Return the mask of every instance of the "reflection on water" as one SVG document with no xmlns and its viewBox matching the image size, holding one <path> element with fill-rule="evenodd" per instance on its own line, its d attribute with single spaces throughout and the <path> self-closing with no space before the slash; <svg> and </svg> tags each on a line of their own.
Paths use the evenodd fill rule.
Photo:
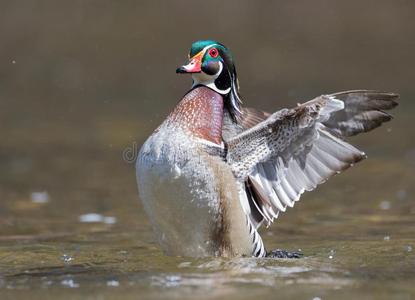
<svg viewBox="0 0 415 300">
<path fill-rule="evenodd" d="M 0 266 L 3 271 L 0 280 L 0 288 L 5 294 L 18 291 L 24 295 L 31 295 L 34 288 L 36 295 L 52 299 L 61 292 L 65 294 L 65 289 L 75 290 L 80 299 L 86 291 L 93 289 L 99 295 L 111 296 L 112 289 L 119 290 L 126 297 L 141 295 L 157 298 L 174 297 L 193 299 L 197 297 L 210 298 L 232 297 L 239 295 L 245 298 L 277 294 L 282 297 L 305 297 L 306 299 L 332 297 L 346 298 L 353 294 L 380 299 L 387 299 L 397 294 L 393 282 L 399 282 L 400 296 L 410 296 L 413 292 L 413 277 L 415 257 L 411 249 L 415 243 L 413 236 L 400 232 L 393 226 L 404 226 L 398 220 L 379 221 L 371 215 L 372 221 L 364 220 L 354 221 L 352 216 L 348 216 L 341 221 L 331 222 L 314 220 L 309 216 L 302 220 L 312 234 L 300 231 L 293 235 L 286 226 L 296 225 L 288 223 L 273 230 L 275 235 L 265 235 L 265 242 L 289 249 L 301 248 L 305 255 L 302 259 L 207 258 L 197 259 L 166 257 L 154 245 L 147 233 L 108 229 L 101 232 L 91 232 L 94 228 L 80 229 L 85 234 L 62 237 L 43 237 L 44 241 L 26 239 L 22 241 L 2 241 Z M 407 226 L 414 228 L 414 222 L 408 219 L 401 221 Z M 390 240 L 385 240 L 379 233 L 390 232 Z M 326 235 L 323 231 L 327 226 L 335 228 Z M 42 294 L 45 289 L 53 293 Z M 399 224 L 391 226 L 390 222 Z M 356 225 L 363 228 L 356 229 Z"/>
<path fill-rule="evenodd" d="M 194 299 L 246 299 L 261 298 L 308 299 L 412 299 L 415 295 L 415 201 L 415 132 L 412 127 L 415 93 L 413 86 L 415 22 L 412 3 L 383 1 L 359 3 L 359 7 L 344 1 L 281 2 L 223 1 L 199 2 L 193 9 L 187 1 L 164 2 L 162 11 L 158 2 L 69 2 L 57 4 L 47 0 L 48 5 L 13 2 L 0 4 L 1 67 L 0 72 L 0 241 L 0 299 L 105 299 L 109 298 Z M 376 131 L 356 138 L 352 141 L 369 155 L 368 159 L 303 197 L 301 202 L 278 219 L 262 236 L 269 249 L 277 248 L 301 251 L 305 257 L 295 260 L 250 259 L 192 259 L 164 256 L 156 244 L 138 198 L 132 162 L 141 143 L 162 120 L 188 88 L 191 79 L 174 75 L 175 68 L 183 62 L 191 42 L 201 38 L 216 38 L 229 45 L 234 53 L 246 104 L 271 111 L 283 106 L 289 106 L 323 93 L 354 88 L 379 89 L 401 93 L 401 105 L 393 112 L 395 119 Z"/>
</svg>

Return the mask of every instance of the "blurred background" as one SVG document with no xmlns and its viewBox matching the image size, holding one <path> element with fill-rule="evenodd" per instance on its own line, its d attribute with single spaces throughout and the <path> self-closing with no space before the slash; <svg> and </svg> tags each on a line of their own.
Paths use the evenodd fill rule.
<svg viewBox="0 0 415 300">
<path fill-rule="evenodd" d="M 4 257 L 0 261 L 0 274 L 40 267 L 39 262 L 27 257 L 28 248 L 43 256 L 43 265 L 58 265 L 66 252 L 77 253 L 77 261 L 88 262 L 99 260 L 104 263 L 115 254 L 92 259 L 82 256 L 82 245 L 107 248 L 118 243 L 129 249 L 140 249 L 161 255 L 154 241 L 137 194 L 134 165 L 124 156 L 133 157 L 143 142 L 163 120 L 190 87 L 191 77 L 175 75 L 175 69 L 185 62 L 192 41 L 203 39 L 215 39 L 225 44 L 234 55 L 245 105 L 272 111 L 310 99 L 321 94 L 351 89 L 372 89 L 395 92 L 401 95 L 400 105 L 393 113 L 395 119 L 374 132 L 355 138 L 354 143 L 368 154 L 369 159 L 305 197 L 303 201 L 276 222 L 265 239 L 268 244 L 277 246 L 315 245 L 325 239 L 367 240 L 402 239 L 401 247 L 413 247 L 415 206 L 414 202 L 415 138 L 413 120 L 415 93 L 414 81 L 415 59 L 415 2 L 407 0 L 385 1 L 156 1 L 10 1 L 0 0 L 0 241 Z M 413 255 L 407 270 L 403 267 L 406 275 L 413 275 Z M 375 264 L 369 273 L 373 275 L 380 265 Z"/>
</svg>

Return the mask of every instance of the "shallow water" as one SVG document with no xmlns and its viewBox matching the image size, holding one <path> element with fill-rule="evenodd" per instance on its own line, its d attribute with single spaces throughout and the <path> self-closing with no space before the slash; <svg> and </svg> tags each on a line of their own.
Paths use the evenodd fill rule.
<svg viewBox="0 0 415 300">
<path fill-rule="evenodd" d="M 186 299 L 208 299 L 270 297 L 301 299 L 345 299 L 355 296 L 361 299 L 411 299 L 415 292 L 415 213 L 413 176 L 414 172 L 413 154 L 398 139 L 411 140 L 411 149 L 415 149 L 412 131 L 398 137 L 393 133 L 402 129 L 409 116 L 400 112 L 400 117 L 376 132 L 357 139 L 358 144 L 369 153 L 369 159 L 331 180 L 314 192 L 306 194 L 296 207 L 280 217 L 268 230 L 263 230 L 264 241 L 269 249 L 278 248 L 301 251 L 304 255 L 302 259 L 287 260 L 241 258 L 233 259 L 210 258 L 198 259 L 167 257 L 158 249 L 136 194 L 133 166 L 123 160 L 123 148 L 119 145 L 104 151 L 95 148 L 85 149 L 83 144 L 73 143 L 65 152 L 57 142 L 47 153 L 38 151 L 30 155 L 25 153 L 3 152 L 8 172 L 3 177 L 1 210 L 0 245 L 0 293 L 4 299 L 23 299 L 27 297 L 38 299 L 53 299 L 64 296 L 69 299 L 134 298 L 141 297 L 155 299 L 175 298 Z M 44 142 L 37 139 L 32 145 L 40 148 Z M 50 155 L 59 151 L 65 155 Z"/>
<path fill-rule="evenodd" d="M 167 299 L 244 299 L 263 298 L 302 299 L 415 299 L 415 134 L 412 115 L 415 111 L 413 81 L 415 43 L 411 42 L 415 28 L 410 5 L 376 2 L 377 10 L 373 11 L 369 2 L 361 2 L 358 8 L 340 1 L 332 5 L 322 4 L 310 6 L 275 2 L 262 6 L 246 3 L 242 5 L 227 1 L 220 13 L 220 30 L 215 28 L 207 3 L 204 12 L 182 18 L 182 13 L 188 9 L 188 2 L 175 1 L 175 5 L 163 3 L 169 14 L 159 10 L 160 4 L 156 1 L 152 4 L 131 3 L 104 5 L 91 2 L 55 6 L 51 0 L 48 6 L 0 3 L 0 33 L 3 37 L 0 74 L 0 241 L 0 299 L 7 299 Z M 310 193 L 261 233 L 267 248 L 302 251 L 303 258 L 294 260 L 241 258 L 231 259 L 214 258 L 194 259 L 165 256 L 157 246 L 137 195 L 133 161 L 142 142 L 158 125 L 188 87 L 190 79 L 173 75 L 176 65 L 184 61 L 189 42 L 199 37 L 212 36 L 232 45 L 237 58 L 242 90 L 247 104 L 271 111 L 329 91 L 363 87 L 400 92 L 402 97 L 400 106 L 393 112 L 395 119 L 374 132 L 354 138 L 352 142 L 368 154 L 369 158 Z M 196 22 L 208 26 L 194 32 Z M 241 29 L 244 33 L 243 39 L 237 34 Z M 251 14 L 261 21 L 253 21 Z"/>
</svg>

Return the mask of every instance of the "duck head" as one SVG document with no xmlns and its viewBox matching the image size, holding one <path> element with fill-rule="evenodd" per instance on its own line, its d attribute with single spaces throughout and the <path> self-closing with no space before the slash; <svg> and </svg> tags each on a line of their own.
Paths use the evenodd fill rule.
<svg viewBox="0 0 415 300">
<path fill-rule="evenodd" d="M 242 102 L 239 93 L 239 86 L 235 67 L 232 56 L 228 48 L 216 41 L 210 40 L 201 40 L 192 44 L 188 57 L 189 59 L 188 63 L 180 67 L 176 71 L 176 73 L 187 74 L 192 74 L 193 84 L 192 88 L 201 85 L 206 86 L 224 96 L 226 106 L 231 114 L 235 118 L 241 114 L 240 107 Z"/>
</svg>

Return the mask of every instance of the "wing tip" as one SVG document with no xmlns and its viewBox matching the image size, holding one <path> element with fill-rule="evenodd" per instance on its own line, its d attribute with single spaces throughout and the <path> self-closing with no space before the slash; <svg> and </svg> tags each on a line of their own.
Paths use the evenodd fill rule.
<svg viewBox="0 0 415 300">
<path fill-rule="evenodd" d="M 378 100 L 387 101 L 389 105 L 389 106 L 382 109 L 391 109 L 399 105 L 400 94 L 393 92 L 387 92 L 379 90 L 375 90 L 355 89 L 357 90 L 353 90 L 343 91 L 339 92 L 330 94 L 328 95 L 338 99 L 343 100 L 342 98 L 345 97 L 351 96 L 355 96 L 358 94 L 365 96 L 370 100 Z"/>
</svg>

